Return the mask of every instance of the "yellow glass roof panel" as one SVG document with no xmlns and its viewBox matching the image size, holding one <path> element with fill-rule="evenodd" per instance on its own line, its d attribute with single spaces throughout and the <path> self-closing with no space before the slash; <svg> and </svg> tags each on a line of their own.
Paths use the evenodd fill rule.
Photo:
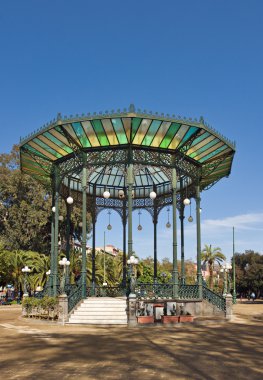
<svg viewBox="0 0 263 380">
<path fill-rule="evenodd" d="M 119 143 L 117 136 L 113 128 L 111 121 L 108 119 L 103 119 L 102 122 L 102 124 L 107 135 L 110 145 L 118 145 Z"/>
<path fill-rule="evenodd" d="M 147 119 L 142 119 L 141 123 L 135 135 L 133 140 L 133 144 L 138 145 L 140 145 L 142 142 L 147 132 L 152 121 L 153 120 Z"/>
<path fill-rule="evenodd" d="M 188 153 L 189 155 L 196 152 L 201 148 L 216 138 L 214 136 L 210 136 L 206 138 L 197 144 L 193 146 L 191 146 L 191 147 L 188 151 Z"/>
<path fill-rule="evenodd" d="M 130 142 L 131 132 L 131 118 L 122 118 L 122 120 L 124 128 L 128 142 Z"/>
<path fill-rule="evenodd" d="M 151 144 L 152 147 L 159 147 L 169 128 L 171 124 L 171 122 L 165 121 L 163 121 L 158 130 Z"/>
<path fill-rule="evenodd" d="M 43 135 L 40 135 L 38 136 L 39 140 L 43 141 L 45 144 L 49 146 L 53 149 L 57 150 L 57 152 L 63 156 L 67 155 L 68 153 L 60 147 L 47 138 Z"/>
<path fill-rule="evenodd" d="M 100 146 L 99 140 L 98 139 L 96 135 L 90 122 L 91 121 L 83 121 L 82 124 L 84 130 L 90 142 L 92 147 L 96 147 Z"/>
<path fill-rule="evenodd" d="M 29 141 L 27 144 L 44 155 L 45 156 L 53 161 L 57 159 L 57 157 L 48 152 L 43 148 L 39 146 L 39 145 L 32 141 Z"/>
<path fill-rule="evenodd" d="M 208 154 L 225 145 L 223 142 L 219 141 L 218 143 L 212 146 L 208 149 L 204 151 L 195 157 L 194 158 L 195 160 L 199 160 L 203 158 L 203 157 L 208 155 Z"/>
<path fill-rule="evenodd" d="M 182 125 L 177 132 L 171 142 L 168 148 L 171 149 L 176 149 L 177 147 L 180 143 L 184 136 L 187 132 L 189 128 L 189 126 L 187 125 Z"/>
</svg>

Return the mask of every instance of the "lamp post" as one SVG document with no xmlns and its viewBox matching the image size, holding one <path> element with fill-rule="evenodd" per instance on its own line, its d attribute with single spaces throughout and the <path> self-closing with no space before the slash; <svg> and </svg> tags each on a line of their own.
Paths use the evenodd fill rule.
<svg viewBox="0 0 263 380">
<path fill-rule="evenodd" d="M 103 259 L 104 271 L 103 282 L 103 286 L 107 286 L 107 283 L 105 277 L 105 234 L 106 234 L 104 230 L 104 254 Z"/>
<path fill-rule="evenodd" d="M 135 290 L 136 282 L 135 272 L 135 268 L 138 263 L 138 259 L 134 256 L 132 255 L 128 261 L 127 262 L 130 267 L 129 274 L 130 272 L 130 290 L 131 294 L 134 294 Z"/>
<path fill-rule="evenodd" d="M 69 262 L 65 256 L 63 259 L 59 261 L 59 266 L 60 264 L 63 268 L 63 271 L 61 280 L 60 289 L 61 287 L 61 292 L 64 296 L 65 292 L 65 285 L 66 275 L 67 269 L 70 264 L 70 260 Z"/>
<path fill-rule="evenodd" d="M 236 304 L 236 278 L 235 261 L 235 229 L 233 226 L 233 250 L 232 263 L 232 267 L 233 283 L 233 304 Z"/>
<path fill-rule="evenodd" d="M 25 274 L 24 279 L 24 292 L 23 296 L 26 297 L 28 297 L 27 286 L 27 276 L 30 271 L 31 273 L 31 269 L 27 266 L 26 265 L 23 269 L 22 267 L 22 272 Z"/>
<path fill-rule="evenodd" d="M 224 276 L 224 281 L 223 296 L 225 296 L 229 293 L 228 284 L 227 285 L 228 279 L 228 273 L 231 268 L 232 270 L 232 268 L 231 264 L 227 263 L 225 263 L 220 270 L 220 272 L 222 272 Z"/>
</svg>

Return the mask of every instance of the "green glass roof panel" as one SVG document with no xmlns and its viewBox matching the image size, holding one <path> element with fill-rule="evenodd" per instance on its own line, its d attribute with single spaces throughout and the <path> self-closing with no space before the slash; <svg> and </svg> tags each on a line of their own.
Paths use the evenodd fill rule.
<svg viewBox="0 0 263 380">
<path fill-rule="evenodd" d="M 228 146 L 224 145 L 218 148 L 214 151 L 207 155 L 201 158 L 200 161 L 202 163 L 207 160 L 211 158 L 217 154 L 225 150 L 227 147 Z"/>
<path fill-rule="evenodd" d="M 169 129 L 171 124 L 173 124 L 169 121 L 162 121 L 162 122 L 151 144 L 152 147 L 156 147 L 159 148 L 162 141 L 164 137 Z"/>
<path fill-rule="evenodd" d="M 179 148 L 187 142 L 193 135 L 198 129 L 197 127 L 191 126 L 188 131 L 187 131 L 180 144 L 179 143 Z"/>
<path fill-rule="evenodd" d="M 100 120 L 92 120 L 91 123 L 93 127 L 99 141 L 101 145 L 102 146 L 109 146 L 110 144 L 104 129 Z"/>
<path fill-rule="evenodd" d="M 205 132 L 203 133 L 194 140 L 192 144 L 192 147 L 196 146 L 198 144 L 206 138 L 212 135 L 208 132 L 203 131 Z"/>
<path fill-rule="evenodd" d="M 59 147 L 61 148 L 68 153 L 72 153 L 73 151 L 70 147 L 66 145 L 60 140 L 53 135 L 49 132 L 44 132 L 43 135 L 50 140 Z"/>
<path fill-rule="evenodd" d="M 75 133 L 79 140 L 82 146 L 86 148 L 91 146 L 91 145 L 84 131 L 80 122 L 73 122 L 72 125 L 73 128 Z"/>
<path fill-rule="evenodd" d="M 178 131 L 181 126 L 181 124 L 177 123 L 172 123 L 169 128 L 160 145 L 161 148 L 168 148 L 175 135 Z"/>
<path fill-rule="evenodd" d="M 97 136 L 94 131 L 93 126 L 92 126 L 90 121 L 82 121 L 82 125 L 85 132 L 89 140 L 92 147 L 96 147 L 100 146 L 100 143 L 97 137 Z"/>
<path fill-rule="evenodd" d="M 103 127 L 105 131 L 107 137 L 110 144 L 111 145 L 119 145 L 119 142 L 117 136 L 110 119 L 103 119 L 102 122 Z"/>
<path fill-rule="evenodd" d="M 161 121 L 159 120 L 153 120 L 146 134 L 143 139 L 142 144 L 142 145 L 149 146 L 150 146 L 153 139 L 155 135 L 158 130 L 159 126 L 161 125 Z"/>
<path fill-rule="evenodd" d="M 55 156 L 57 158 L 61 158 L 62 156 L 62 155 L 43 142 L 39 139 L 38 138 L 34 138 L 32 141 L 34 142 L 51 154 Z"/>
<path fill-rule="evenodd" d="M 219 142 L 219 139 L 216 138 L 214 139 L 208 143 L 204 145 L 204 146 L 193 153 L 191 154 L 190 155 L 191 158 L 195 158 L 195 157 L 200 155 L 201 153 L 205 151 L 211 147 L 215 145 Z"/>
<path fill-rule="evenodd" d="M 118 140 L 121 145 L 123 144 L 127 144 L 128 142 L 128 140 L 125 132 L 124 127 L 120 118 L 114 118 L 110 121 L 112 121 L 113 127 L 117 136 Z"/>
<path fill-rule="evenodd" d="M 49 157 L 46 157 L 48 156 L 41 153 L 41 152 L 37 150 L 33 147 L 28 144 L 25 144 L 24 147 L 28 150 L 32 152 L 34 154 L 43 158 L 47 160 L 50 160 Z"/>
<path fill-rule="evenodd" d="M 132 119 L 132 126 L 131 124 L 132 131 L 131 136 L 131 140 L 132 142 L 134 138 L 141 123 L 142 119 L 143 118 L 139 118 L 135 117 L 133 118 Z"/>
</svg>

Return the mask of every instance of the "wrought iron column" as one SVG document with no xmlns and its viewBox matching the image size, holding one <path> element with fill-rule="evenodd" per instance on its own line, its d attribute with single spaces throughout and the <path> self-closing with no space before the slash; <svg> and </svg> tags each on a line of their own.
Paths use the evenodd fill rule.
<svg viewBox="0 0 263 380">
<path fill-rule="evenodd" d="M 66 202 L 66 212 L 67 210 L 66 219 L 66 256 L 69 261 L 70 261 L 70 228 L 71 210 L 71 205 Z M 68 196 L 70 196 L 70 178 L 68 178 Z"/>
<path fill-rule="evenodd" d="M 96 188 L 94 185 L 93 189 L 95 193 L 93 193 L 93 201 L 92 220 L 93 229 L 92 240 L 92 284 L 93 294 L 95 294 L 96 278 L 96 261 L 95 263 L 96 257 L 96 248 L 95 250 L 96 240 Z"/>
<path fill-rule="evenodd" d="M 177 298 L 178 296 L 178 273 L 177 252 L 177 234 L 176 213 L 176 198 L 177 178 L 176 170 L 174 167 L 172 170 L 172 195 L 173 215 L 173 269 L 172 273 L 173 285 L 173 297 Z"/>
<path fill-rule="evenodd" d="M 201 262 L 201 232 L 200 213 L 200 200 L 201 202 L 200 193 L 200 188 L 199 183 L 196 187 L 196 218 L 197 238 L 197 275 L 198 293 L 198 297 L 202 299 L 202 281 Z"/>
<path fill-rule="evenodd" d="M 157 281 L 157 225 L 158 221 L 157 208 L 156 200 L 155 198 L 153 202 L 154 204 L 154 213 L 153 217 L 154 233 L 154 283 L 158 282 Z"/>
<path fill-rule="evenodd" d="M 81 274 L 82 294 L 82 299 L 86 298 L 86 265 L 87 261 L 86 252 L 87 228 L 87 222 L 86 218 L 87 214 L 87 191 L 86 193 L 87 187 L 87 169 L 86 165 L 87 157 L 85 153 L 83 153 L 83 157 L 82 182 L 82 270 Z"/>
<path fill-rule="evenodd" d="M 54 265 L 54 232 L 55 216 L 53 210 L 51 213 L 51 251 L 50 266 L 49 285 L 49 296 L 52 296 L 53 294 L 53 283 Z M 55 193 L 54 186 L 52 186 L 52 207 L 53 209 L 55 198 Z"/>
<path fill-rule="evenodd" d="M 235 261 L 235 229 L 233 226 L 233 249 L 232 264 L 232 268 L 233 284 L 233 304 L 236 304 L 236 278 Z"/>
<path fill-rule="evenodd" d="M 54 251 L 53 272 L 53 296 L 57 296 L 58 290 L 58 236 L 59 218 L 58 220 L 59 214 L 59 191 L 60 181 L 58 168 L 56 165 L 54 169 L 55 189 L 55 195 L 54 204 L 55 208 L 54 219 Z"/>
<path fill-rule="evenodd" d="M 128 257 L 129 259 L 132 255 L 133 250 L 132 231 L 132 191 L 134 179 L 133 176 L 133 164 L 129 164 L 128 167 L 127 174 L 128 194 Z"/>
<path fill-rule="evenodd" d="M 122 216 L 123 232 L 123 279 L 122 281 L 123 287 L 126 287 L 127 274 L 126 265 L 127 265 L 126 260 L 126 227 L 127 221 L 126 206 L 126 202 L 127 201 L 123 200 L 123 212 Z"/>
<path fill-rule="evenodd" d="M 180 210 L 180 214 L 179 219 L 180 217 L 181 236 L 181 284 L 184 285 L 185 285 L 185 263 L 184 244 L 184 217 L 185 219 L 184 212 L 184 208 L 183 199 L 181 199 Z"/>
</svg>

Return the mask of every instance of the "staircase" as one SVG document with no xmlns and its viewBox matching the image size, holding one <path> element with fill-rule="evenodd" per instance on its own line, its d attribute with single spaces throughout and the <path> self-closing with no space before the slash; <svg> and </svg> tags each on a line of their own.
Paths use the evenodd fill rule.
<svg viewBox="0 0 263 380">
<path fill-rule="evenodd" d="M 126 298 L 122 297 L 118 298 L 106 297 L 93 297 L 86 299 L 71 313 L 68 323 L 71 324 L 81 324 L 104 325 L 127 325 Z"/>
</svg>

